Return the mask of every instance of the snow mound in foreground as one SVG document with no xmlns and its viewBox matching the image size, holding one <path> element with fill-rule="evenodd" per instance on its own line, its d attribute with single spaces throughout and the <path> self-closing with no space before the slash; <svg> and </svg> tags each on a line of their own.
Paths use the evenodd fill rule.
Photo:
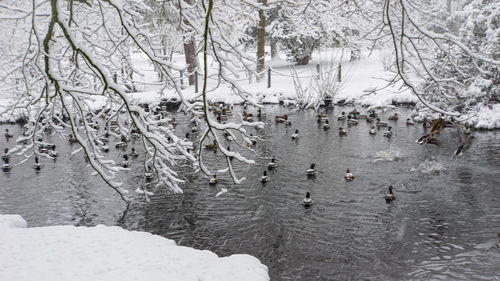
<svg viewBox="0 0 500 281">
<path fill-rule="evenodd" d="M 18 215 L 0 215 L 0 265 L 0 280 L 18 281 L 23 280 L 58 280 L 73 281 L 104 280 L 108 281 L 145 280 L 149 281 L 162 280 L 218 281 L 223 280 L 246 280 L 250 281 L 269 280 L 267 269 L 257 258 L 249 255 L 234 255 L 219 258 L 215 253 L 176 245 L 174 241 L 159 236 L 144 232 L 129 231 L 115 226 L 110 227 L 101 225 L 94 227 L 57 226 L 25 228 L 26 222 Z"/>
<path fill-rule="evenodd" d="M 19 215 L 15 214 L 13 215 L 0 215 L 0 229 L 3 228 L 24 228 L 28 227 L 26 221 Z"/>
</svg>

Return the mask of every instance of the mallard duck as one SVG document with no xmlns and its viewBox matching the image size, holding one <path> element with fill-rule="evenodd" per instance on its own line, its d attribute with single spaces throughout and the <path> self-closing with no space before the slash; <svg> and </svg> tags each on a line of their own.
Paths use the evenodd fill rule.
<svg viewBox="0 0 500 281">
<path fill-rule="evenodd" d="M 153 177 L 153 170 L 150 165 L 149 167 L 148 165 L 148 169 L 147 170 L 144 174 L 145 179 L 147 180 L 151 180 Z"/>
<path fill-rule="evenodd" d="M 350 172 L 350 169 L 347 169 L 344 178 L 349 181 L 352 181 L 354 178 L 353 174 Z"/>
<path fill-rule="evenodd" d="M 385 133 L 384 131 L 384 136 L 390 138 L 392 137 L 392 130 L 391 132 L 392 127 L 390 126 L 389 126 L 387 131 Z"/>
<path fill-rule="evenodd" d="M 444 119 L 440 118 L 433 120 L 430 127 L 430 133 L 433 134 L 438 134 L 442 128 L 443 129 L 446 125 L 446 121 Z"/>
<path fill-rule="evenodd" d="M 234 139 L 230 133 L 226 131 L 224 131 L 224 136 L 227 141 L 229 141 L 229 142 L 234 140 Z"/>
<path fill-rule="evenodd" d="M 267 166 L 268 166 L 269 169 L 273 169 L 277 167 L 276 159 L 274 157 L 271 159 L 271 163 L 270 161 Z"/>
<path fill-rule="evenodd" d="M 205 149 L 214 151 L 216 152 L 218 147 L 217 142 L 215 139 L 212 144 L 205 145 Z"/>
<path fill-rule="evenodd" d="M 387 127 L 388 125 L 388 123 L 386 122 L 381 121 L 380 118 L 376 118 L 376 122 L 377 120 L 376 125 L 378 127 Z"/>
<path fill-rule="evenodd" d="M 122 141 L 115 144 L 116 149 L 117 148 L 123 148 L 127 146 L 127 143 Z"/>
<path fill-rule="evenodd" d="M 256 137 L 253 136 L 253 134 L 250 134 L 249 138 L 250 142 L 249 144 L 252 146 L 256 146 L 257 142 Z"/>
<path fill-rule="evenodd" d="M 133 157 L 137 157 L 138 155 L 134 147 L 131 148 L 130 156 Z"/>
<path fill-rule="evenodd" d="M 174 116 L 169 122 L 169 124 L 173 126 L 174 128 L 177 124 L 176 119 Z"/>
<path fill-rule="evenodd" d="M 266 113 L 262 113 L 261 109 L 259 107 L 257 114 L 257 116 L 258 118 L 262 118 L 266 117 Z"/>
<path fill-rule="evenodd" d="M 103 152 L 108 153 L 109 151 L 109 147 L 105 144 L 100 147 L 100 148 Z"/>
<path fill-rule="evenodd" d="M 391 201 L 396 199 L 394 192 L 393 194 L 393 189 L 392 184 L 390 187 L 389 185 L 388 191 L 389 189 L 389 193 L 384 196 L 385 200 L 387 201 Z"/>
<path fill-rule="evenodd" d="M 10 134 L 9 129 L 5 129 L 5 137 L 7 138 L 9 138 L 14 137 L 12 136 L 14 135 Z"/>
<path fill-rule="evenodd" d="M 243 111 L 242 116 L 242 118 L 244 121 L 251 122 L 253 121 L 253 114 L 248 113 L 245 111 Z"/>
<path fill-rule="evenodd" d="M 315 169 L 315 165 L 313 162 L 310 166 L 310 168 L 306 170 L 307 175 L 310 176 L 315 176 L 317 174 L 317 170 Z"/>
<path fill-rule="evenodd" d="M 4 163 L 2 167 L 2 170 L 4 171 L 8 171 L 12 168 L 11 167 L 9 163 L 9 158 L 5 159 L 3 159 Z"/>
<path fill-rule="evenodd" d="M 377 134 L 377 130 L 376 130 L 375 126 L 372 126 L 369 132 L 370 135 L 374 135 Z"/>
<path fill-rule="evenodd" d="M 467 135 L 472 133 L 471 132 L 471 131 L 469 127 L 465 127 L 464 131 L 463 129 L 463 134 Z"/>
<path fill-rule="evenodd" d="M 58 153 L 55 149 L 55 144 L 53 147 L 48 153 L 49 156 L 54 158 L 57 157 L 58 157 Z"/>
<path fill-rule="evenodd" d="M 351 115 L 348 115 L 347 124 L 350 125 L 356 125 L 360 122 L 358 121 L 359 120 L 353 119 Z"/>
<path fill-rule="evenodd" d="M 422 120 L 422 125 L 425 130 L 426 130 L 431 127 L 432 122 L 430 121 L 426 118 L 424 118 L 423 122 Z"/>
<path fill-rule="evenodd" d="M 376 110 L 370 110 L 369 112 L 369 116 L 367 117 L 372 118 L 377 118 L 378 116 L 378 114 L 374 111 Z"/>
<path fill-rule="evenodd" d="M 216 174 L 213 174 L 213 175 L 212 179 L 211 177 L 209 181 L 210 185 L 214 185 L 218 183 L 219 182 L 217 176 L 216 178 Z"/>
<path fill-rule="evenodd" d="M 39 159 L 36 155 L 35 158 L 35 163 L 33 167 L 35 168 L 33 169 L 40 170 L 42 166 L 39 162 Z"/>
<path fill-rule="evenodd" d="M 231 151 L 230 146 L 227 146 L 227 151 L 230 152 Z M 233 160 L 234 157 L 232 156 L 227 157 L 230 159 L 228 160 Z"/>
<path fill-rule="evenodd" d="M 367 119 L 367 115 L 362 114 L 358 113 L 357 115 L 356 113 L 356 119 Z"/>
<path fill-rule="evenodd" d="M 227 115 L 220 113 L 217 115 L 217 120 L 219 121 L 223 120 L 227 120 Z"/>
<path fill-rule="evenodd" d="M 472 146 L 472 140 L 474 137 L 475 136 L 466 135 L 463 140 L 460 137 L 460 143 L 458 147 L 454 152 L 454 155 L 459 156 L 461 155 Z"/>
<path fill-rule="evenodd" d="M 340 121 L 341 120 L 345 120 L 346 119 L 345 112 L 342 112 L 342 114 L 336 118 Z"/>
<path fill-rule="evenodd" d="M 4 160 L 10 160 L 10 156 L 8 152 L 9 152 L 9 149 L 7 148 L 4 149 L 4 155 L 3 153 L 2 160 L 6 161 Z"/>
<path fill-rule="evenodd" d="M 128 155 L 126 153 L 124 156 L 123 154 L 124 161 L 122 163 L 122 167 L 126 168 L 129 167 L 130 163 L 128 159 Z"/>
<path fill-rule="evenodd" d="M 261 182 L 264 183 L 269 181 L 269 178 L 267 174 L 267 171 L 265 171 L 264 170 L 263 175 L 260 179 Z"/>
<path fill-rule="evenodd" d="M 400 118 L 399 117 L 398 113 L 394 113 L 392 116 L 388 117 L 388 120 L 395 121 L 396 121 Z"/>
<path fill-rule="evenodd" d="M 359 113 L 355 107 L 349 114 L 352 115 L 358 114 Z"/>
<path fill-rule="evenodd" d="M 410 120 L 412 119 L 408 118 L 406 120 L 406 125 L 408 126 L 416 124 Z"/>
<path fill-rule="evenodd" d="M 439 146 L 441 146 L 441 143 L 435 138 L 434 138 L 432 133 L 428 134 L 427 134 L 419 138 L 416 142 L 417 144 L 421 145 L 429 143 L 429 144 L 433 144 Z"/>
<path fill-rule="evenodd" d="M 77 143 L 79 141 L 72 135 L 74 134 L 70 134 L 69 137 L 68 142 L 71 144 Z"/>
<path fill-rule="evenodd" d="M 325 130 L 325 131 L 330 129 L 330 126 L 328 118 L 325 122 L 325 124 L 323 126 L 323 130 Z"/>
<path fill-rule="evenodd" d="M 312 205 L 313 204 L 313 200 L 310 197 L 310 193 L 308 192 L 307 191 L 306 196 L 303 200 L 302 204 L 306 207 L 308 207 Z"/>
<path fill-rule="evenodd" d="M 317 116 L 317 120 L 319 124 L 320 122 L 328 120 L 328 119 L 327 115 L 323 114 L 318 114 Z"/>
<path fill-rule="evenodd" d="M 341 127 L 339 127 L 339 136 L 346 136 L 347 134 L 347 132 Z"/>
<path fill-rule="evenodd" d="M 288 119 L 288 117 L 285 113 L 285 115 L 279 116 L 280 115 L 276 116 L 275 117 L 275 122 L 278 123 L 286 123 Z"/>
<path fill-rule="evenodd" d="M 294 139 L 298 139 L 299 137 L 299 131 L 297 128 L 293 134 L 292 134 L 291 138 Z"/>
</svg>

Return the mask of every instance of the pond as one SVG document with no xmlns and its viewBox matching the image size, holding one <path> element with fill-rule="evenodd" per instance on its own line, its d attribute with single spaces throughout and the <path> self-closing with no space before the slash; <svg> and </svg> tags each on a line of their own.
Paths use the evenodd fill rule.
<svg viewBox="0 0 500 281">
<path fill-rule="evenodd" d="M 131 230 L 142 230 L 173 239 L 179 244 L 213 251 L 221 256 L 242 253 L 254 255 L 267 265 L 272 280 L 400 280 L 404 279 L 425 280 L 433 279 L 490 280 L 500 277 L 500 250 L 493 245 L 499 240 L 494 236 L 500 229 L 500 132 L 474 132 L 474 145 L 461 157 L 452 156 L 458 144 L 454 129 L 445 129 L 440 136 L 444 146 L 420 145 L 414 143 L 424 132 L 421 124 L 406 126 L 404 121 L 411 111 L 400 108 L 394 110 L 402 116 L 397 122 L 389 121 L 395 132 L 391 140 L 383 136 L 383 127 L 374 137 L 368 134 L 370 125 L 363 120 L 355 127 L 335 119 L 341 112 L 353 109 L 340 107 L 327 111 L 332 127 L 329 131 L 322 130 L 316 121 L 316 113 L 312 111 L 290 112 L 285 108 L 276 105 L 264 107 L 263 111 L 268 115 L 265 129 L 250 132 L 266 140 L 255 145 L 258 156 L 277 158 L 279 167 L 269 172 L 270 181 L 264 185 L 259 180 L 269 160 L 254 157 L 259 164 L 249 165 L 233 162 L 238 175 L 248 178 L 242 185 L 234 185 L 228 175 L 220 175 L 220 184 L 211 187 L 206 177 L 193 173 L 190 167 L 179 167 L 188 182 L 183 184 L 184 194 L 170 194 L 158 189 L 148 203 L 137 199 L 127 210 L 116 194 L 89 171 L 81 153 L 71 154 L 76 148 L 55 135 L 46 139 L 56 144 L 60 155 L 56 160 L 42 159 L 43 169 L 37 173 L 32 167 L 33 159 L 17 165 L 8 173 L 1 173 L 0 213 L 20 213 L 32 227 L 59 224 L 92 225 L 101 224 L 118 225 Z M 144 184 L 140 157 L 132 162 L 132 170 L 124 173 L 122 179 L 132 194 L 137 187 Z M 212 170 L 225 168 L 220 153 L 204 152 L 206 161 Z M 177 134 L 183 137 L 190 116 L 175 112 L 178 121 Z M 274 114 L 288 113 L 292 126 L 274 123 Z M 393 185 L 397 199 L 388 203 L 383 199 L 389 185 Z M 300 204 L 306 192 L 310 192 L 315 205 L 306 209 Z M 314 178 L 307 178 L 305 171 L 314 162 L 320 173 Z M 14 141 L 0 137 L 0 148 L 12 147 Z M 356 178 L 348 183 L 343 177 L 348 167 Z M 112 148 L 110 154 L 118 161 L 125 152 Z M 348 130 L 348 136 L 340 137 L 336 130 L 340 125 Z M 20 126 L 1 126 L 17 134 L 21 132 Z M 301 137 L 292 141 L 291 133 L 299 128 Z M 394 112 L 380 113 L 384 121 Z M 21 157 L 14 155 L 11 163 L 19 163 Z M 229 191 L 216 197 L 221 188 Z M 140 143 L 134 145 L 140 152 Z"/>
</svg>

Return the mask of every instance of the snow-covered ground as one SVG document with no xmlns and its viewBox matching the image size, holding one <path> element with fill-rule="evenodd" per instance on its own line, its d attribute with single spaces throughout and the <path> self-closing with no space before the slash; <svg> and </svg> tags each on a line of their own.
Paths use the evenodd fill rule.
<svg viewBox="0 0 500 281">
<path fill-rule="evenodd" d="M 54 280 L 74 281 L 79 280 L 85 281 L 96 280 L 116 281 L 139 280 L 212 281 L 231 280 L 252 281 L 269 280 L 267 268 L 256 258 L 249 255 L 239 254 L 226 257 L 218 257 L 215 253 L 176 245 L 174 241 L 144 232 L 128 231 L 116 226 L 111 227 L 100 225 L 93 227 L 57 226 L 26 228 L 27 222 L 19 215 L 0 215 L 0 280 L 18 281 L 39 280 L 49 281 Z"/>
<path fill-rule="evenodd" d="M 365 54 L 361 60 L 354 62 L 349 61 L 348 51 L 340 49 L 322 49 L 314 53 L 309 65 L 296 67 L 297 74 L 303 87 L 309 87 L 317 75 L 317 67 L 318 63 L 321 72 L 327 72 L 338 67 L 342 62 L 342 81 L 339 92 L 334 96 L 334 103 L 341 101 L 367 106 L 367 110 L 373 108 L 392 108 L 394 103 L 418 103 L 418 98 L 400 84 L 387 86 L 389 80 L 394 79 L 394 73 L 384 70 L 384 65 L 391 61 L 390 52 L 383 50 L 376 50 L 369 54 Z M 280 54 L 279 58 L 272 60 L 269 56 L 265 58 L 271 69 L 271 87 L 268 89 L 267 73 L 261 81 L 257 82 L 254 76 L 249 78 L 247 71 L 239 72 L 237 77 L 233 77 L 242 89 L 250 93 L 249 99 L 257 103 L 267 103 L 276 104 L 281 101 L 288 102 L 298 99 L 289 65 L 284 54 Z M 136 72 L 133 77 L 136 82 L 137 93 L 129 93 L 130 98 L 140 103 L 158 103 L 161 99 L 174 100 L 179 100 L 178 94 L 173 89 L 164 89 L 163 85 L 153 67 L 142 53 L 132 53 L 131 58 Z M 215 62 L 209 61 L 209 66 L 207 88 L 207 98 L 209 102 L 223 102 L 229 104 L 241 103 L 243 99 L 235 93 L 230 84 L 224 82 L 219 84 Z M 480 106 L 471 114 L 461 117 L 461 121 L 482 129 L 500 129 L 500 106 Z M 203 77 L 199 74 L 199 91 L 195 94 L 195 87 L 188 85 L 187 77 L 184 77 L 182 95 L 189 101 L 201 99 L 200 95 L 203 82 Z M 172 59 L 172 63 L 179 66 L 185 65 L 184 56 L 180 54 L 175 54 Z M 3 95 L 0 99 L 0 113 L 5 105 L 13 102 L 9 95 Z M 95 97 L 93 104 L 97 107 L 103 106 L 106 100 Z M 13 121 L 16 117 L 10 116 L 0 116 L 1 121 Z M 426 113 L 421 112 L 415 119 L 422 119 Z M 203 63 L 200 55 L 199 62 Z"/>
<path fill-rule="evenodd" d="M 386 87 L 387 83 L 392 77 L 390 72 L 384 70 L 382 59 L 386 54 L 381 51 L 377 51 L 358 62 L 349 62 L 348 51 L 337 49 L 328 49 L 315 52 L 309 65 L 295 67 L 303 87 L 307 87 L 316 76 L 318 63 L 320 67 L 320 71 L 325 72 L 332 68 L 337 69 L 339 62 L 342 62 L 342 80 L 340 93 L 334 97 L 334 102 L 342 100 L 358 103 L 364 105 L 379 107 L 391 105 L 393 100 L 399 102 L 417 102 L 417 98 L 408 91 L 402 91 L 397 87 Z M 239 83 L 242 88 L 252 94 L 255 101 L 261 103 L 277 103 L 281 100 L 293 100 L 297 97 L 289 65 L 284 54 L 280 54 L 278 59 L 266 58 L 271 68 L 271 87 L 268 89 L 267 72 L 259 83 L 252 76 L 251 83 L 247 72 L 241 72 L 239 77 L 234 77 Z M 161 91 L 157 77 L 152 66 L 144 63 L 145 59 L 141 54 L 133 54 L 132 58 L 136 67 L 140 74 L 133 77 L 138 81 L 140 92 L 131 94 L 132 97 L 140 101 L 149 102 L 157 101 L 161 98 L 172 99 L 178 99 L 175 92 L 167 90 Z M 229 84 L 221 84 L 218 88 L 209 91 L 207 98 L 210 102 L 241 103 L 243 99 L 236 95 Z M 184 81 L 185 88 L 182 93 L 185 98 L 192 100 L 196 99 L 201 91 L 202 80 L 200 75 L 199 80 L 199 93 L 195 93 L 195 86 L 188 86 L 186 77 Z M 183 55 L 173 56 L 173 62 L 180 65 L 185 62 Z M 218 82 L 215 78 L 209 79 L 207 85 L 207 89 L 214 89 Z M 208 75 L 216 74 L 216 69 L 211 68 Z M 210 67 L 215 65 L 209 62 Z M 373 92 L 374 88 L 379 91 Z"/>
</svg>

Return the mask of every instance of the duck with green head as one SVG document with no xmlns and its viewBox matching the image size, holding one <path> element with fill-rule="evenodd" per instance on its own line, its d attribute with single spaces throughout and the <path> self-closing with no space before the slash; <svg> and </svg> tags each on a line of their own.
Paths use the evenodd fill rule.
<svg viewBox="0 0 500 281">
<path fill-rule="evenodd" d="M 42 166 L 39 162 L 39 159 L 36 155 L 35 158 L 35 162 L 34 167 L 36 170 L 40 170 Z"/>
<path fill-rule="evenodd" d="M 393 127 L 389 126 L 387 131 L 385 133 L 384 131 L 384 136 L 388 138 L 391 138 L 393 133 L 392 134 L 392 130 L 391 132 L 392 128 Z"/>
<path fill-rule="evenodd" d="M 306 207 L 312 206 L 313 202 L 313 201 L 310 197 L 310 192 L 307 192 L 305 198 L 303 200 L 302 204 Z"/>
<path fill-rule="evenodd" d="M 292 134 L 291 138 L 294 139 L 298 139 L 299 137 L 299 131 L 297 128 L 293 134 Z"/>
<path fill-rule="evenodd" d="M 345 120 L 346 119 L 345 112 L 342 112 L 340 116 L 337 117 L 338 120 Z"/>
<path fill-rule="evenodd" d="M 264 170 L 263 175 L 260 179 L 261 182 L 264 183 L 268 182 L 269 180 L 269 178 L 267 174 L 267 171 L 265 171 Z"/>
<path fill-rule="evenodd" d="M 11 167 L 9 163 L 10 158 L 9 160 L 9 158 L 3 158 L 4 163 L 2 167 L 2 170 L 5 171 L 10 171 Z"/>
<path fill-rule="evenodd" d="M 3 160 L 8 159 L 10 159 L 9 150 L 10 149 L 6 148 L 4 149 L 4 153 L 2 157 Z"/>
<path fill-rule="evenodd" d="M 128 159 L 128 155 L 126 154 L 123 155 L 124 161 L 122 163 L 122 167 L 126 168 L 129 167 L 130 163 Z"/>
<path fill-rule="evenodd" d="M 310 176 L 314 176 L 316 175 L 318 171 L 315 169 L 315 165 L 313 162 L 310 166 L 310 168 L 306 170 L 307 175 Z"/>
<path fill-rule="evenodd" d="M 269 169 L 273 169 L 277 167 L 276 159 L 274 157 L 270 160 L 272 161 L 268 163 L 268 167 Z"/>
<path fill-rule="evenodd" d="M 329 120 L 325 120 L 325 124 L 323 126 L 323 130 L 327 131 L 328 129 L 329 131 L 330 127 Z"/>
<path fill-rule="evenodd" d="M 377 127 L 387 127 L 388 125 L 388 123 L 386 122 L 381 121 L 380 118 L 376 118 L 377 121 L 376 124 Z"/>
</svg>

